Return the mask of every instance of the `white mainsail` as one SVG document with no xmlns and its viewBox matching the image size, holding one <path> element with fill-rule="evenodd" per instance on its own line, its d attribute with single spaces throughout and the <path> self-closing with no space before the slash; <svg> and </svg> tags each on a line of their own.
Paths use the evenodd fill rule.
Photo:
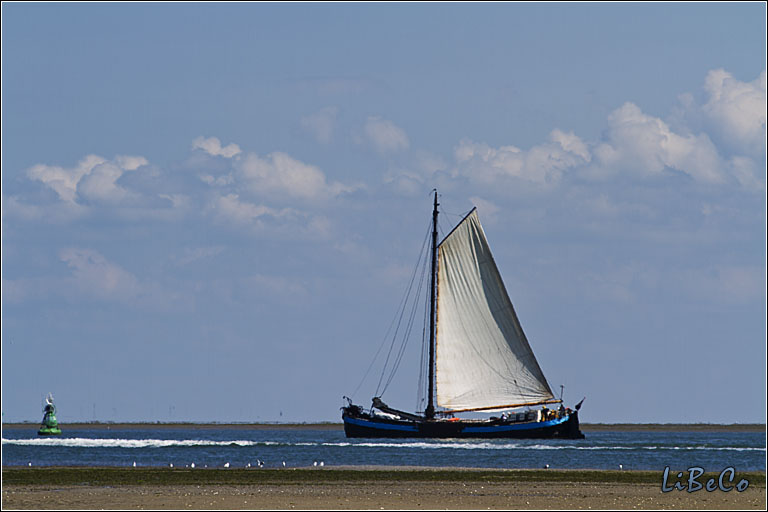
<svg viewBox="0 0 768 512">
<path fill-rule="evenodd" d="M 538 364 L 520 325 L 493 258 L 475 209 L 438 246 L 436 353 L 436 397 L 438 405 L 449 410 L 468 410 L 501 408 L 512 405 L 539 403 L 555 398 Z"/>
</svg>

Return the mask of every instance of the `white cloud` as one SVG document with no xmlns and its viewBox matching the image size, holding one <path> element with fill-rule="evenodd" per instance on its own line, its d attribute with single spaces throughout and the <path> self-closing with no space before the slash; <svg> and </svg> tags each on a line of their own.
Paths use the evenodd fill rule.
<svg viewBox="0 0 768 512">
<path fill-rule="evenodd" d="M 369 117 L 366 121 L 364 128 L 365 135 L 379 153 L 384 153 L 395 152 L 407 149 L 409 146 L 409 141 L 405 132 L 400 128 L 390 121 L 377 117 Z"/>
<path fill-rule="evenodd" d="M 97 298 L 124 301 L 132 300 L 141 294 L 141 287 L 136 277 L 119 266 L 108 261 L 98 252 L 87 249 L 69 248 L 60 251 L 60 259 L 66 263 L 72 270 L 74 287 L 83 293 Z"/>
<path fill-rule="evenodd" d="M 117 165 L 124 170 L 128 171 L 132 171 L 137 169 L 142 166 L 148 164 L 148 161 L 143 157 L 137 156 L 133 156 L 117 155 L 114 160 Z"/>
<path fill-rule="evenodd" d="M 458 173 L 467 176 L 471 181 L 489 184 L 494 183 L 499 177 L 508 176 L 521 176 L 523 165 L 523 154 L 519 148 L 512 146 L 505 146 L 494 148 L 484 143 L 477 143 L 467 139 L 462 139 L 456 148 L 454 154 L 459 165 Z"/>
<path fill-rule="evenodd" d="M 727 164 L 727 168 L 729 172 L 745 189 L 757 192 L 763 192 L 766 190 L 765 175 L 765 166 L 761 170 L 752 159 L 740 156 L 732 157 Z M 762 170 L 762 181 L 759 174 Z"/>
<path fill-rule="evenodd" d="M 434 178 L 435 174 L 446 169 L 447 165 L 443 159 L 435 155 L 425 151 L 415 151 L 411 160 L 405 167 L 395 167 L 388 170 L 384 175 L 384 183 L 388 184 L 397 194 L 408 197 L 412 197 L 430 190 L 436 185 Z"/>
<path fill-rule="evenodd" d="M 222 147 L 220 140 L 216 137 L 205 138 L 201 136 L 193 140 L 192 149 L 200 149 L 213 156 L 221 156 L 227 158 L 231 158 L 242 152 L 237 144 L 232 143 L 224 147 Z"/>
<path fill-rule="evenodd" d="M 158 198 L 164 199 L 170 202 L 173 208 L 181 209 L 189 207 L 191 204 L 192 200 L 189 196 L 181 194 L 158 194 Z"/>
<path fill-rule="evenodd" d="M 272 229 L 280 229 L 283 237 L 307 239 L 327 239 L 331 236 L 333 226 L 331 220 L 321 215 L 315 215 L 307 211 L 298 210 L 293 208 L 276 208 L 263 204 L 259 204 L 244 200 L 237 194 L 232 193 L 224 196 L 218 196 L 207 206 L 207 212 L 215 217 L 219 222 L 244 228 L 253 232 Z"/>
<path fill-rule="evenodd" d="M 35 204 L 24 200 L 17 196 L 3 197 L 2 212 L 2 219 L 13 218 L 29 221 L 34 221 L 41 220 L 47 223 L 54 224 L 65 224 L 88 214 L 88 208 L 73 202 L 58 201 L 52 204 Z"/>
<path fill-rule="evenodd" d="M 118 179 L 122 176 L 124 169 L 113 163 L 109 162 L 105 162 L 95 166 L 91 171 L 82 177 L 77 186 L 77 194 L 80 198 L 99 201 L 110 202 L 119 202 L 125 199 L 131 195 L 127 190 L 116 183 Z"/>
<path fill-rule="evenodd" d="M 766 70 L 762 71 L 759 78 L 751 82 L 741 82 L 723 69 L 709 71 L 704 87 L 709 95 L 708 101 L 701 108 L 706 119 L 708 127 L 733 149 L 747 155 L 758 156 L 765 153 L 766 125 Z"/>
<path fill-rule="evenodd" d="M 497 215 L 500 209 L 496 204 L 492 202 L 476 196 L 469 197 L 469 199 L 475 207 L 477 207 L 478 211 L 482 212 L 483 218 L 487 220 L 488 222 L 493 223 L 497 221 Z"/>
<path fill-rule="evenodd" d="M 332 198 L 344 192 L 352 191 L 352 187 L 348 187 L 338 183 L 328 183 L 324 173 L 318 168 L 312 165 L 304 163 L 282 152 L 274 152 L 262 158 L 255 154 L 248 154 L 239 165 L 239 171 L 246 185 L 255 195 L 267 195 L 278 194 L 295 198 L 314 199 L 322 200 Z"/>
<path fill-rule="evenodd" d="M 566 133 L 556 129 L 551 132 L 550 137 L 552 141 L 560 145 L 560 146 L 565 152 L 573 154 L 580 158 L 585 162 L 588 162 L 592 159 L 587 145 L 577 136 L 572 132 Z"/>
<path fill-rule="evenodd" d="M 681 135 L 674 133 L 666 123 L 660 119 L 644 114 L 638 106 L 628 102 L 610 114 L 608 121 L 607 141 L 597 146 L 594 151 L 597 160 L 596 165 L 601 171 L 610 175 L 622 172 L 632 172 L 642 175 L 657 175 L 670 168 L 687 174 L 699 181 L 713 183 L 723 183 L 724 179 L 717 150 L 706 134 L 694 135 Z"/>
<path fill-rule="evenodd" d="M 526 151 L 511 145 L 494 148 L 484 143 L 478 143 L 465 139 L 460 142 L 454 152 L 457 163 L 456 173 L 463 175 L 475 182 L 493 185 L 499 178 L 514 177 L 540 184 L 549 184 L 558 182 L 565 172 L 572 168 L 583 165 L 592 159 L 586 144 L 573 133 L 567 133 L 554 129 L 550 134 L 550 142 L 538 145 Z"/>
<path fill-rule="evenodd" d="M 105 159 L 96 155 L 89 155 L 80 161 L 76 167 L 68 169 L 58 166 L 50 166 L 42 164 L 38 164 L 27 170 L 27 174 L 31 179 L 39 181 L 43 183 L 55 191 L 61 200 L 76 203 L 77 185 L 81 178 L 90 173 L 94 167 L 105 162 Z"/>
<path fill-rule="evenodd" d="M 454 153 L 457 164 L 453 174 L 467 177 L 472 182 L 490 185 L 505 177 L 515 177 L 539 184 L 557 183 L 566 172 L 578 170 L 580 177 L 605 179 L 624 174 L 643 176 L 660 175 L 671 170 L 683 173 L 700 183 L 719 184 L 736 181 L 745 188 L 760 191 L 765 189 L 765 181 L 757 163 L 743 156 L 758 157 L 765 154 L 766 120 L 766 72 L 762 72 L 758 79 L 750 83 L 740 82 L 723 70 L 714 70 L 708 74 L 705 87 L 709 101 L 698 107 L 691 94 L 680 96 L 689 121 L 699 120 L 690 126 L 682 119 L 677 119 L 674 131 L 663 119 L 646 114 L 635 104 L 628 102 L 610 113 L 604 139 L 590 146 L 574 134 L 554 129 L 550 135 L 550 142 L 537 145 L 526 151 L 511 145 L 495 147 L 465 139 L 460 141 Z M 737 153 L 728 160 L 722 157 L 717 145 L 724 140 Z"/>
<path fill-rule="evenodd" d="M 39 206 L 32 204 L 27 204 L 19 200 L 19 198 L 15 196 L 11 196 L 7 197 L 3 194 L 2 199 L 2 210 L 0 216 L 4 221 L 7 216 L 30 220 L 39 219 L 43 217 L 43 210 Z"/>
<path fill-rule="evenodd" d="M 408 197 L 414 197 L 423 192 L 425 187 L 424 180 L 420 177 L 410 173 L 398 172 L 398 173 L 389 175 L 385 177 L 385 182 L 392 187 L 397 194 Z"/>
<path fill-rule="evenodd" d="M 238 194 L 227 194 L 229 195 L 217 197 L 212 203 L 210 207 L 219 218 L 241 224 L 251 225 L 257 227 L 262 226 L 262 218 L 267 217 L 278 218 L 291 217 L 297 215 L 296 211 L 288 208 L 282 209 L 276 209 L 263 205 L 259 205 L 246 201 L 241 201 Z"/>
<path fill-rule="evenodd" d="M 335 127 L 336 120 L 338 113 L 338 107 L 332 106 L 328 106 L 308 116 L 302 118 L 300 122 L 302 127 L 309 132 L 320 142 L 327 145 L 332 140 Z"/>
<path fill-rule="evenodd" d="M 199 176 L 201 180 L 209 185 L 221 187 L 233 184 L 234 182 L 234 177 L 230 174 L 228 174 L 216 177 L 208 174 L 204 174 Z"/>
<path fill-rule="evenodd" d="M 117 180 L 126 172 L 135 170 L 148 163 L 145 157 L 117 155 L 112 162 L 96 155 L 88 155 L 73 168 L 68 168 L 38 164 L 27 170 L 28 177 L 41 182 L 56 192 L 61 200 L 67 202 L 75 204 L 80 199 L 103 201 L 121 201 L 131 195 L 127 190 L 117 184 Z"/>
</svg>

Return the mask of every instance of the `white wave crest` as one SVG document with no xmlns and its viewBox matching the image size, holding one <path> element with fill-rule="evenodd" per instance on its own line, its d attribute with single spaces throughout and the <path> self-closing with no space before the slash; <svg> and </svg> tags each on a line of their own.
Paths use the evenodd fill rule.
<svg viewBox="0 0 768 512">
<path fill-rule="evenodd" d="M 592 451 L 637 450 L 697 450 L 720 451 L 767 451 L 764 447 L 702 446 L 662 446 L 654 445 L 632 446 L 609 446 L 605 445 L 589 446 L 570 444 L 560 445 L 513 443 L 467 442 L 297 442 L 254 441 L 244 440 L 236 440 L 218 441 L 197 439 L 193 440 L 129 439 L 69 438 L 52 438 L 8 439 L 2 438 L 2 445 L 96 448 L 148 448 L 226 446 L 248 447 L 253 446 L 308 446 L 382 448 L 415 449 L 504 450 L 588 450 Z"/>
<path fill-rule="evenodd" d="M 259 442 L 243 440 L 222 441 L 200 440 L 170 440 L 148 439 L 105 439 L 83 438 L 45 438 L 23 439 L 8 439 L 2 438 L 2 445 L 39 446 L 91 448 L 154 448 L 177 447 L 218 446 L 251 446 L 277 444 L 268 442 Z"/>
<path fill-rule="evenodd" d="M 599 446 L 531 444 L 509 443 L 500 444 L 484 442 L 476 443 L 450 442 L 439 442 L 435 443 L 425 442 L 405 442 L 401 443 L 381 442 L 359 442 L 355 443 L 345 442 L 337 443 L 322 443 L 322 446 L 332 446 L 345 447 L 352 446 L 378 448 L 405 448 L 428 449 L 503 450 L 635 450 L 711 450 L 752 451 L 766 451 L 766 448 L 753 447 L 673 446 L 669 447 L 661 446 Z"/>
</svg>

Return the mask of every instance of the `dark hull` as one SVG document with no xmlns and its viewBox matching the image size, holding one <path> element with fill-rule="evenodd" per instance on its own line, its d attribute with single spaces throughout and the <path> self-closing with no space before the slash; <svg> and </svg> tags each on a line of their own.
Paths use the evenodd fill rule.
<svg viewBox="0 0 768 512">
<path fill-rule="evenodd" d="M 565 439 L 581 439 L 585 437 L 579 429 L 578 413 L 574 411 L 560 418 L 546 421 L 513 423 L 507 422 L 472 420 L 451 421 L 447 420 L 420 421 L 412 420 L 387 419 L 363 413 L 358 414 L 345 408 L 342 416 L 346 436 L 352 438 L 356 437 L 365 438 L 495 438 L 540 439 L 552 438 Z"/>
</svg>

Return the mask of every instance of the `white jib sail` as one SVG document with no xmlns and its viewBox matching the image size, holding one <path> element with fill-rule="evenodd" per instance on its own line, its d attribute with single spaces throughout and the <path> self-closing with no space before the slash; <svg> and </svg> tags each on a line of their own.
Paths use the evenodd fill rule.
<svg viewBox="0 0 768 512">
<path fill-rule="evenodd" d="M 437 329 L 436 346 L 436 396 L 438 405 L 450 410 L 484 408 L 491 408 L 513 404 L 533 403 L 552 399 L 553 395 L 524 334 L 500 276 L 475 210 L 473 210 L 438 247 Z"/>
</svg>

